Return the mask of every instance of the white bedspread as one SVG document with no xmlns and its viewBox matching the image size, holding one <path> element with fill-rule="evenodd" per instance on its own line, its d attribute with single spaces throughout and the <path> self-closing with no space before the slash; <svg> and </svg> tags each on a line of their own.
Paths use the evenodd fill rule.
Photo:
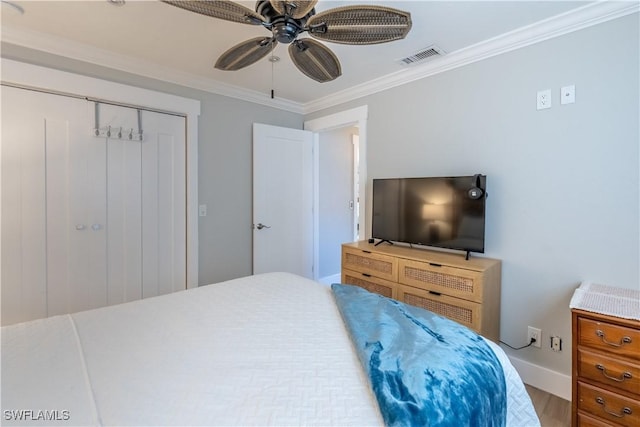
<svg viewBox="0 0 640 427">
<path fill-rule="evenodd" d="M 2 328 L 2 425 L 358 425 L 381 425 L 383 420 L 329 289 L 315 282 L 285 273 L 271 273 L 239 279 L 130 303 L 9 326 Z M 494 345 L 494 349 L 503 364 L 507 381 L 509 420 L 515 420 L 512 409 L 527 412 L 526 422 L 537 422 L 531 403 L 517 374 L 502 351 Z"/>
</svg>

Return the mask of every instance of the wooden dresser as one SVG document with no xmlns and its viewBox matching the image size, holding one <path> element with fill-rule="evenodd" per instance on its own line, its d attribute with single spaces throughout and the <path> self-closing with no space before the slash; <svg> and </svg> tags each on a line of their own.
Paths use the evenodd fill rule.
<svg viewBox="0 0 640 427">
<path fill-rule="evenodd" d="M 572 299 L 572 325 L 573 329 L 572 350 L 572 426 L 627 426 L 640 427 L 640 321 L 634 319 L 618 317 L 615 312 L 635 311 L 640 314 L 640 299 L 627 298 L 620 295 L 633 294 L 632 290 L 620 290 L 599 285 L 594 285 L 599 294 L 592 294 L 595 290 L 590 287 L 583 290 L 582 294 Z M 599 306 L 613 308 L 603 310 Z"/>
<path fill-rule="evenodd" d="M 419 249 L 396 245 L 383 244 L 378 246 L 362 241 L 353 243 L 347 243 L 342 246 L 342 283 L 357 285 L 373 292 L 441 314 L 470 328 L 489 339 L 498 342 L 500 323 L 500 307 L 501 261 L 493 259 L 473 257 L 465 261 L 465 255 Z"/>
</svg>

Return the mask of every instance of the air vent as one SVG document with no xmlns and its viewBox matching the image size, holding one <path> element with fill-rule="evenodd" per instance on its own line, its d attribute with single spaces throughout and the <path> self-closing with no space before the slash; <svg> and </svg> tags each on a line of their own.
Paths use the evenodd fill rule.
<svg viewBox="0 0 640 427">
<path fill-rule="evenodd" d="M 427 61 L 444 55 L 446 52 L 440 48 L 434 45 L 429 46 L 429 47 L 422 49 L 414 54 L 404 58 L 397 60 L 403 65 L 413 65 Z"/>
</svg>

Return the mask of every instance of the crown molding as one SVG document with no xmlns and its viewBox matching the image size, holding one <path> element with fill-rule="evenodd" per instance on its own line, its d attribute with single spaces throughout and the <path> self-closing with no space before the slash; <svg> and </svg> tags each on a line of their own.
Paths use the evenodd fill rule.
<svg viewBox="0 0 640 427">
<path fill-rule="evenodd" d="M 154 79 L 176 84 L 220 95 L 300 114 L 307 114 L 334 106 L 472 63 L 618 18 L 635 13 L 640 12 L 640 1 L 609 1 L 605 0 L 595 2 L 584 6 L 450 53 L 443 57 L 427 63 L 413 66 L 328 96 L 304 104 L 284 99 L 272 99 L 265 94 L 187 73 L 128 56 L 115 54 L 111 52 L 81 43 L 41 33 L 3 25 L 2 32 L 2 42 L 13 44 Z"/>
<path fill-rule="evenodd" d="M 30 30 L 20 29 L 7 25 L 3 25 L 2 32 L 2 42 L 37 50 L 72 59 L 150 78 L 184 86 L 212 93 L 300 114 L 303 112 L 303 104 L 284 99 L 272 99 L 263 93 L 242 88 L 167 67 L 163 67 L 151 62 L 125 55 L 116 54 L 112 52 L 82 43 Z"/>
<path fill-rule="evenodd" d="M 550 39 L 628 15 L 640 12 L 640 2 L 636 1 L 599 1 L 515 30 L 448 54 L 431 62 L 413 66 L 368 82 L 305 104 L 303 113 L 307 114 L 337 105 L 437 74 Z"/>
</svg>

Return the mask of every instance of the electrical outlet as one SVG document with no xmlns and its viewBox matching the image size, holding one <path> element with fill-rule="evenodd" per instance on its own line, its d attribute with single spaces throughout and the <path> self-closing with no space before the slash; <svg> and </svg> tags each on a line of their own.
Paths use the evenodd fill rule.
<svg viewBox="0 0 640 427">
<path fill-rule="evenodd" d="M 562 349 L 562 340 L 560 337 L 556 336 L 552 336 L 550 339 L 550 345 L 552 350 L 556 352 L 560 352 Z"/>
<path fill-rule="evenodd" d="M 540 329 L 529 326 L 528 325 L 527 339 L 527 343 L 531 342 L 531 339 L 535 339 L 535 342 L 531 345 L 534 347 L 541 348 L 541 346 L 542 334 Z"/>
<path fill-rule="evenodd" d="M 546 90 L 538 91 L 537 94 L 537 110 L 539 110 L 551 108 L 551 91 L 552 90 L 548 89 Z"/>
</svg>

